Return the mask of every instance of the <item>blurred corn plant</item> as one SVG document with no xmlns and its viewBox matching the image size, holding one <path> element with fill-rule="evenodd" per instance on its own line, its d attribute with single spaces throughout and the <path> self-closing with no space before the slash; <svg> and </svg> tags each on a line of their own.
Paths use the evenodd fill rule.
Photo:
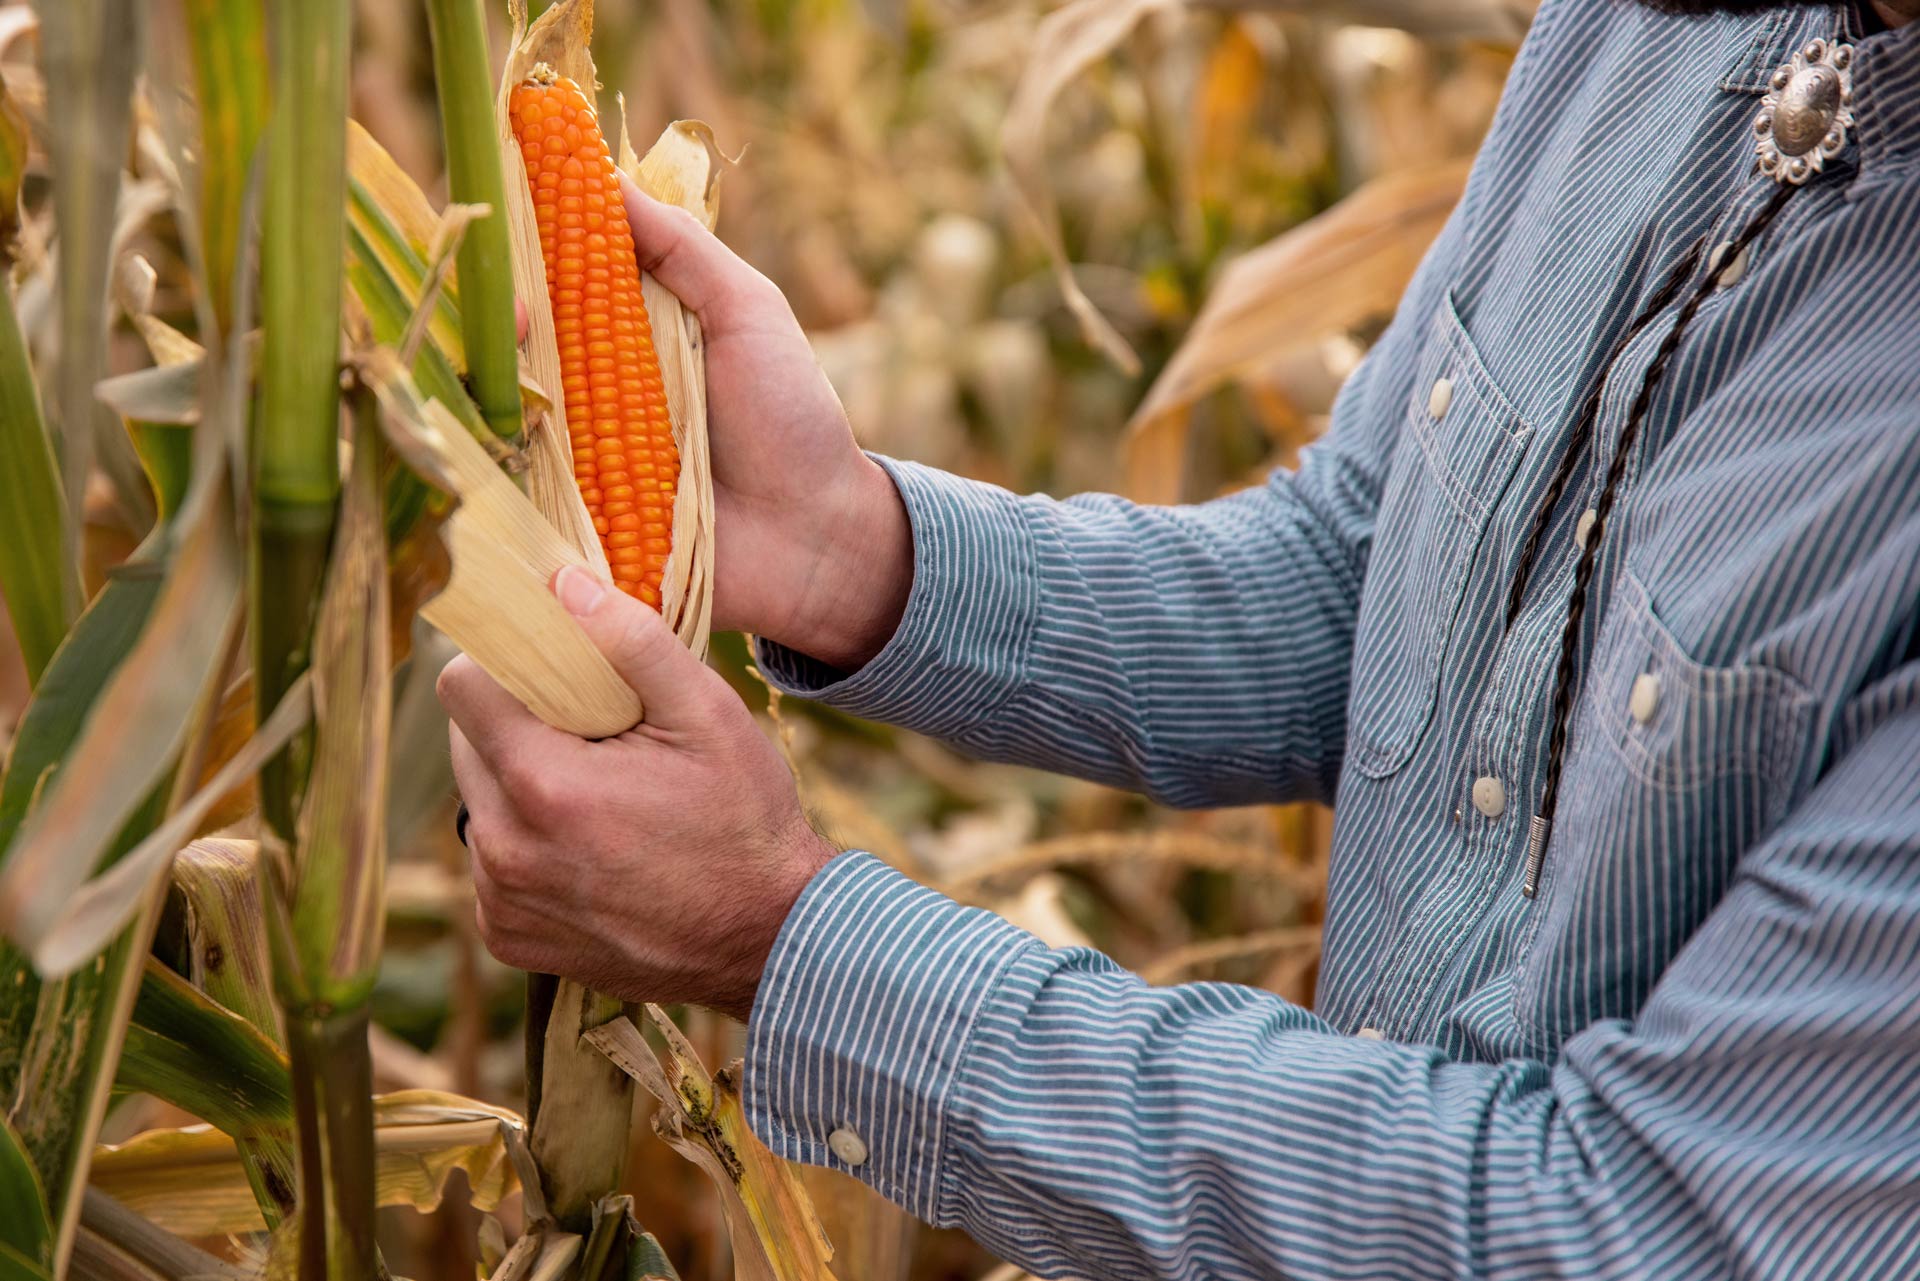
<svg viewBox="0 0 1920 1281">
<path fill-rule="evenodd" d="M 462 519 L 447 443 L 497 480 L 542 405 L 513 344 L 512 173 L 500 169 L 496 73 L 523 37 L 505 0 L 49 0 L 0 7 L 0 253 L 0 586 L 13 641 L 0 658 L 0 1276 L 615 1276 L 814 1277 L 978 1277 L 992 1265 L 963 1241 L 926 1232 L 844 1177 L 780 1167 L 746 1135 L 738 1099 L 738 1030 L 505 973 L 477 946 L 432 681 L 450 646 L 419 614 L 446 582 Z M 599 0 L 591 49 L 635 122 L 699 116 L 732 154 L 719 230 L 793 298 L 864 444 L 1023 488 L 1116 489 L 1153 502 L 1202 498 L 1255 481 L 1310 442 L 1453 202 L 1527 16 L 1524 0 L 1073 0 Z M 839 837 L 1060 943 L 1096 943 L 1156 981 L 1224 977 L 1311 999 L 1329 816 L 1302 806 L 1177 816 L 1102 788 L 962 760 L 929 741 L 769 698 L 733 638 L 716 638 L 715 662 L 767 708 L 813 808 Z M 585 0 L 560 9 L 587 40 Z"/>
<path fill-rule="evenodd" d="M 475 1211 L 518 1196 L 518 1241 L 493 1219 L 472 1253 L 501 1279 L 673 1276 L 619 1190 L 636 1075 L 695 1110 L 677 1141 L 711 1165 L 740 1214 L 734 1244 L 744 1275 L 825 1278 L 827 1251 L 795 1180 L 744 1133 L 737 1101 L 661 1015 L 662 1061 L 618 1004 L 590 997 L 595 1029 L 627 1039 L 596 1048 L 553 1007 L 533 1021 L 529 1115 L 430 1088 L 379 1093 L 370 1017 L 387 928 L 388 787 L 396 705 L 417 705 L 415 675 L 402 671 L 421 608 L 452 598 L 442 533 L 475 530 L 458 555 L 495 545 L 466 509 L 541 519 L 498 468 L 522 443 L 523 372 L 514 334 L 513 192 L 505 187 L 482 0 L 431 0 L 432 45 L 454 201 L 441 211 L 349 116 L 354 6 L 301 0 L 68 0 L 0 11 L 0 47 L 31 35 L 40 57 L 7 61 L 0 110 L 0 193 L 11 274 L 0 319 L 0 460 L 6 499 L 0 577 L 28 688 L 0 782 L 0 1098 L 0 1275 L 215 1276 L 261 1269 L 313 1281 L 385 1275 L 376 1210 L 439 1208 L 456 1173 Z M 128 1093 L 163 1102 L 201 1122 L 99 1146 L 110 1106 Z M 584 47 L 591 6 L 564 0 L 547 26 Z M 220 1235 L 251 1240 L 222 1260 L 187 1242 Z M 128 341 L 145 349 L 144 367 L 110 373 Z M 564 984 L 534 988 L 558 1008 L 584 997 Z"/>
</svg>

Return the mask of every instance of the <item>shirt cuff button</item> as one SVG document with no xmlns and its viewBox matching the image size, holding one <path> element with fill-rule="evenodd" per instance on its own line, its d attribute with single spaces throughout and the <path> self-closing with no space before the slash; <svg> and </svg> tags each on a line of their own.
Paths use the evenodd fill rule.
<svg viewBox="0 0 1920 1281">
<path fill-rule="evenodd" d="M 868 1158 L 868 1149 L 864 1141 L 853 1130 L 842 1127 L 834 1130 L 828 1137 L 827 1143 L 833 1154 L 848 1165 L 854 1167 L 862 1166 Z"/>
</svg>

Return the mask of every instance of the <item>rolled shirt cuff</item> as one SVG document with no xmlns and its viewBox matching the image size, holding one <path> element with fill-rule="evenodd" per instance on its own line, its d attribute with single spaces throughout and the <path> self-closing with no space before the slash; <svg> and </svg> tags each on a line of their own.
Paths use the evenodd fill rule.
<svg viewBox="0 0 1920 1281">
<path fill-rule="evenodd" d="M 762 674 L 785 694 L 817 700 L 854 715 L 946 739 L 960 739 L 987 720 L 1023 686 L 1040 595 L 1033 534 L 1019 498 L 1004 489 L 915 464 L 874 455 L 897 485 L 909 517 L 914 553 L 913 581 L 900 624 L 883 649 L 856 672 L 844 672 L 766 639 L 758 640 L 756 659 Z"/>
<path fill-rule="evenodd" d="M 927 1222 L 942 1223 L 952 1218 L 952 1190 L 942 1187 L 949 1097 L 962 1076 L 975 1030 L 996 1006 L 1009 975 L 1022 960 L 1041 974 L 1047 949 L 1039 940 L 989 911 L 965 907 L 912 881 L 868 853 L 853 851 L 836 858 L 811 881 L 786 921 L 763 978 L 749 1024 L 744 1102 L 751 1130 L 779 1157 L 850 1173 Z"/>
</svg>

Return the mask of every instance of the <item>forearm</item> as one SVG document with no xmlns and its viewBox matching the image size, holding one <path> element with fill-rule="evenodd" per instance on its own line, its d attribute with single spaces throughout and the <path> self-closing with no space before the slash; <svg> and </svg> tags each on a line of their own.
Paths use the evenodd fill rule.
<svg viewBox="0 0 1920 1281">
<path fill-rule="evenodd" d="M 1354 557 L 1371 511 L 1313 500 L 1342 465 L 1337 453 L 1322 461 L 1322 479 L 1281 476 L 1262 489 L 1196 507 L 1149 509 L 1104 494 L 1065 501 L 1026 496 L 884 459 L 911 519 L 912 584 L 891 640 L 865 665 L 852 671 L 788 647 L 762 646 L 762 670 L 789 690 L 861 715 L 941 737 L 976 755 L 1059 770 L 1147 792 L 1171 803 L 1196 805 L 1327 793 L 1343 742 L 1345 688 L 1361 568 Z"/>
</svg>

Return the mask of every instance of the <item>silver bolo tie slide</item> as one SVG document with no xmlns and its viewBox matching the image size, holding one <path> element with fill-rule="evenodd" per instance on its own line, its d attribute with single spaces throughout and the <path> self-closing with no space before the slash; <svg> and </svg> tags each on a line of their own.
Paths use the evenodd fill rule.
<svg viewBox="0 0 1920 1281">
<path fill-rule="evenodd" d="M 1854 120 L 1852 109 L 1854 48 L 1846 43 L 1813 38 L 1770 75 L 1767 90 L 1751 126 L 1758 170 L 1788 191 L 1804 185 L 1845 149 Z M 1530 819 L 1521 890 L 1528 900 L 1537 895 L 1557 808 L 1560 761 L 1549 760 L 1548 783 L 1539 811 Z M 1786 195 L 1783 190 L 1737 240 L 1744 246 L 1769 222 Z M 1583 556 L 1595 556 L 1605 528 L 1596 524 L 1583 547 Z M 1708 264 L 1708 281 L 1718 276 L 1725 264 L 1715 260 Z"/>
</svg>

